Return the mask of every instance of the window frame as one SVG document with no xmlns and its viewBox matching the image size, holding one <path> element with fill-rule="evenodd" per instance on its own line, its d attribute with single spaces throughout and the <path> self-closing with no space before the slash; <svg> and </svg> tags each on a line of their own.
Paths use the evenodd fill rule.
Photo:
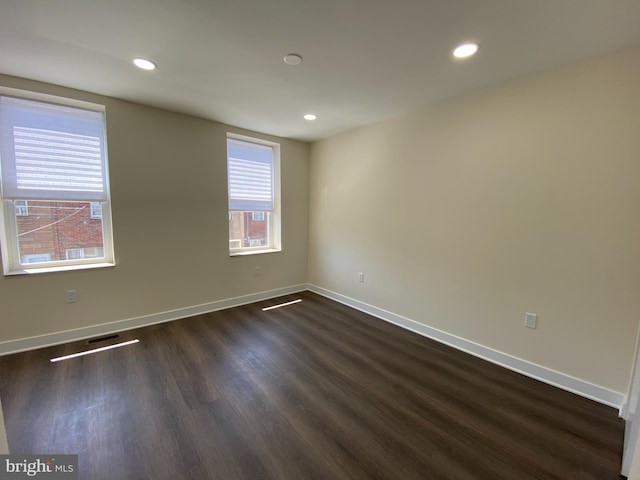
<svg viewBox="0 0 640 480">
<path fill-rule="evenodd" d="M 32 101 L 97 112 L 102 115 L 104 162 L 105 201 L 101 202 L 102 210 L 102 236 L 104 257 L 72 260 L 55 260 L 39 263 L 23 263 L 20 254 L 20 247 L 18 239 L 17 214 L 14 200 L 29 200 L 27 199 L 5 198 L 0 196 L 0 244 L 3 272 L 5 276 L 96 268 L 110 267 L 115 265 L 113 242 L 109 180 L 106 106 L 75 99 L 0 86 L 0 96 L 12 97 Z M 42 201 L 60 202 L 65 201 L 58 198 L 49 199 L 41 197 Z M 89 203 L 96 200 L 87 198 L 70 201 Z"/>
<path fill-rule="evenodd" d="M 279 252 L 282 251 L 281 231 L 281 147 L 279 143 L 235 133 L 227 132 L 226 139 L 227 191 L 227 200 L 229 203 L 229 179 L 228 175 L 229 169 L 228 141 L 233 140 L 267 146 L 272 149 L 272 177 L 273 199 L 273 210 L 231 210 L 228 205 L 229 222 L 232 217 L 232 212 L 261 211 L 266 215 L 264 220 L 268 238 L 268 245 L 264 246 L 260 246 L 232 248 L 231 244 L 235 239 L 231 238 L 229 229 L 227 229 L 227 233 L 229 249 L 229 257 Z"/>
</svg>

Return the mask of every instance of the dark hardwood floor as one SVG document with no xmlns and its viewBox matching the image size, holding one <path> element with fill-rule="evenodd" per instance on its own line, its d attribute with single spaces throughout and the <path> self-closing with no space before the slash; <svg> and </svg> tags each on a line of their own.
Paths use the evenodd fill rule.
<svg viewBox="0 0 640 480">
<path fill-rule="evenodd" d="M 624 422 L 618 418 L 617 411 L 485 362 L 309 292 L 304 293 L 123 333 L 118 341 L 139 338 L 141 343 L 52 364 L 48 358 L 87 349 L 83 341 L 0 358 L 0 396 L 5 415 L 11 453 L 78 453 L 81 480 L 244 479 L 546 479 L 619 479 Z M 303 302 L 263 313 L 261 307 L 301 297 Z"/>
</svg>

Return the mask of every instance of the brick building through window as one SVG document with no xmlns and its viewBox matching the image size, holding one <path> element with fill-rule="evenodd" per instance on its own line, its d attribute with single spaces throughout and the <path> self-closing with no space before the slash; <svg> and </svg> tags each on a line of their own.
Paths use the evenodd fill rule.
<svg viewBox="0 0 640 480">
<path fill-rule="evenodd" d="M 30 200 L 26 206 L 28 214 L 16 217 L 20 256 L 23 263 L 36 263 L 63 260 L 75 260 L 87 258 L 100 258 L 104 256 L 102 218 L 96 214 L 99 210 L 101 204 L 93 202 L 70 202 L 40 201 Z"/>
<path fill-rule="evenodd" d="M 261 247 L 269 245 L 268 227 L 269 223 L 269 212 L 255 211 L 230 211 L 230 248 L 240 248 Z"/>
</svg>

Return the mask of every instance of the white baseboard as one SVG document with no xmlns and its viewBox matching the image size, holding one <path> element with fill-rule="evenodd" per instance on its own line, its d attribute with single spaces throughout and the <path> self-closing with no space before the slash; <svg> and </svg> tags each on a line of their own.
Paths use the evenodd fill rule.
<svg viewBox="0 0 640 480">
<path fill-rule="evenodd" d="M 193 306 L 112 322 L 37 336 L 0 342 L 0 356 L 91 338 L 179 319 L 260 301 L 309 289 L 306 284 L 302 284 L 216 301 L 209 303 Z"/>
<path fill-rule="evenodd" d="M 625 401 L 625 395 L 620 393 L 533 363 L 493 349 L 420 323 L 410 319 L 320 287 L 310 284 L 307 288 L 313 292 L 414 332 L 493 363 L 535 379 L 612 407 L 618 408 L 620 414 Z"/>
</svg>

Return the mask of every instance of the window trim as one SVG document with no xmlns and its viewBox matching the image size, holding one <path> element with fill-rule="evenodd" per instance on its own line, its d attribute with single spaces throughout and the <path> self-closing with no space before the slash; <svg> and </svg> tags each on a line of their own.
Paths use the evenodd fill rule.
<svg viewBox="0 0 640 480">
<path fill-rule="evenodd" d="M 235 239 L 230 238 L 228 228 L 227 233 L 229 248 L 229 256 L 240 256 L 269 253 L 273 253 L 282 251 L 281 233 L 281 145 L 278 143 L 254 137 L 228 132 L 227 131 L 226 140 L 237 140 L 271 147 L 273 155 L 273 167 L 272 171 L 273 183 L 273 210 L 264 210 L 270 213 L 266 227 L 268 231 L 269 244 L 265 246 L 253 247 L 243 247 L 236 249 L 231 249 L 230 242 Z M 225 142 L 226 150 L 225 160 L 228 176 L 228 142 Z M 227 203 L 229 200 L 229 185 L 227 176 Z M 227 207 L 230 215 L 231 210 Z M 233 210 L 236 211 L 246 211 L 244 210 Z"/>
<path fill-rule="evenodd" d="M 106 201 L 102 202 L 102 225 L 103 247 L 104 256 L 98 260 L 94 258 L 75 260 L 56 260 L 44 263 L 32 264 L 21 263 L 20 253 L 17 232 L 17 217 L 15 209 L 14 199 L 0 197 L 0 244 L 3 272 L 5 276 L 98 268 L 111 267 L 115 265 L 109 181 L 109 170 L 107 136 L 107 123 L 105 106 L 75 99 L 0 86 L 0 96 L 5 96 L 87 110 L 99 112 L 103 115 L 104 161 L 104 180 Z M 42 201 L 61 202 L 65 200 L 41 198 Z M 89 199 L 83 200 L 70 200 L 77 202 L 91 202 L 96 200 Z"/>
</svg>

